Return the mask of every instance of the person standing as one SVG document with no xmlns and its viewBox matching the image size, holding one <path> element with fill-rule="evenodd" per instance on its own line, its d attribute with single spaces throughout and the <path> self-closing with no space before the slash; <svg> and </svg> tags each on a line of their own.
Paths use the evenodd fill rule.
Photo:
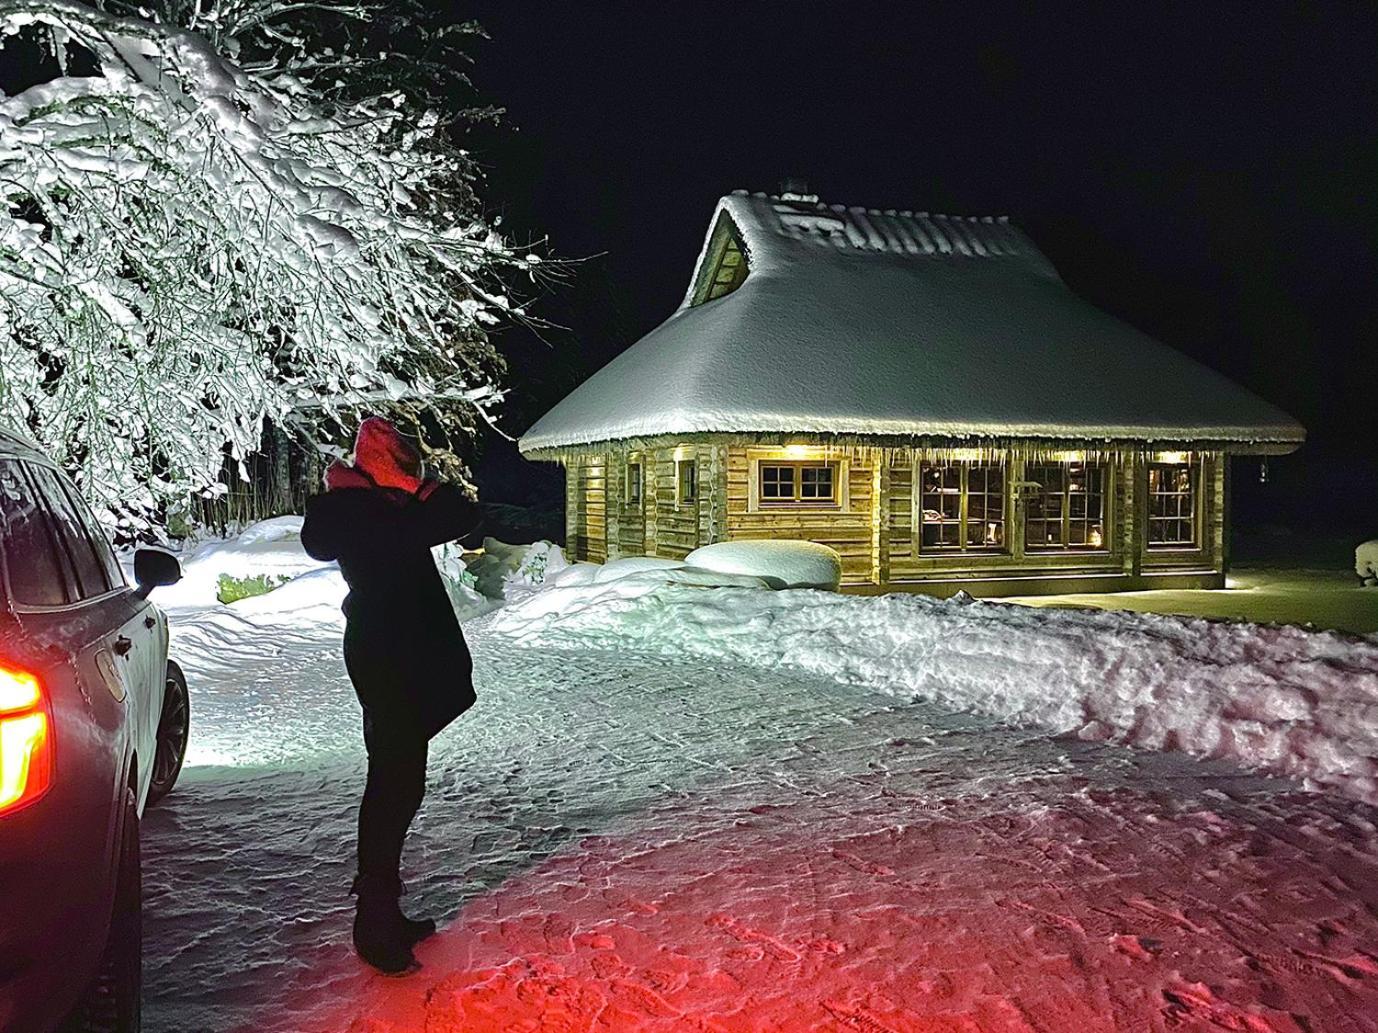
<svg viewBox="0 0 1378 1033">
<path fill-rule="evenodd" d="M 338 460 L 325 471 L 325 493 L 309 500 L 300 538 L 307 553 L 320 561 L 336 560 L 350 589 L 345 601 L 344 659 L 361 706 L 368 770 L 358 823 L 358 871 L 350 891 L 358 898 L 352 938 L 359 957 L 380 971 L 396 974 L 415 967 L 413 945 L 435 932 L 434 920 L 407 918 L 401 911 L 400 859 L 406 832 L 424 797 L 429 740 L 475 702 L 470 654 L 430 548 L 471 534 L 479 523 L 479 509 L 458 487 L 422 478 L 420 454 L 387 420 L 370 416 L 358 428 L 352 465 Z"/>
</svg>

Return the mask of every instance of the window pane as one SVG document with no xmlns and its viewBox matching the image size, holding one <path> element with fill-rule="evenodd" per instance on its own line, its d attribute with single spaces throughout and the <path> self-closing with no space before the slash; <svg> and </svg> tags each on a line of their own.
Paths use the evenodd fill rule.
<svg viewBox="0 0 1378 1033">
<path fill-rule="evenodd" d="M 80 519 L 92 547 L 105 570 L 107 583 L 112 587 L 125 587 L 127 583 L 122 569 L 99 522 L 91 508 L 70 483 L 62 481 L 62 486 L 69 501 Z"/>
<path fill-rule="evenodd" d="M 0 507 L 5 518 L 4 551 L 10 587 L 15 602 L 36 605 L 60 605 L 68 602 L 58 543 L 51 522 L 17 460 L 0 460 Z"/>
<path fill-rule="evenodd" d="M 1103 465 L 1070 462 L 1031 464 L 1026 468 L 1026 478 L 1039 486 L 1026 498 L 1025 546 L 1032 549 L 1094 549 L 1103 547 L 1104 489 L 1106 469 Z"/>
<path fill-rule="evenodd" d="M 58 475 L 48 468 L 30 466 L 30 471 L 54 519 L 59 539 L 77 576 L 80 598 L 84 599 L 104 594 L 113 587 L 107 576 L 105 567 L 86 534 L 79 518 L 67 495 L 63 490 Z"/>
<path fill-rule="evenodd" d="M 1151 463 L 1148 468 L 1148 543 L 1150 547 L 1190 547 L 1195 545 L 1195 534 L 1197 506 L 1193 465 L 1189 462 L 1178 464 Z"/>
<path fill-rule="evenodd" d="M 1005 542 L 1004 517 L 1004 492 L 1005 468 L 1001 465 L 923 462 L 919 469 L 920 505 L 920 550 L 954 549 L 965 551 L 999 551 Z"/>
<path fill-rule="evenodd" d="M 679 481 L 679 492 L 680 500 L 684 502 L 696 501 L 696 464 L 694 460 L 681 460 L 678 465 Z"/>
<path fill-rule="evenodd" d="M 794 480 L 794 468 L 787 466 L 762 464 L 761 469 L 761 497 L 765 499 L 782 500 L 791 500 L 795 497 Z"/>
</svg>

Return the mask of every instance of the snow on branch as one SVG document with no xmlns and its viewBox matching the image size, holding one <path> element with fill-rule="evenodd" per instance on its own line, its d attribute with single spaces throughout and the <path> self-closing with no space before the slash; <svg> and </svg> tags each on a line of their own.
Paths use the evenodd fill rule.
<svg viewBox="0 0 1378 1033">
<path fill-rule="evenodd" d="M 110 14 L 67 0 L 18 0 L 0 8 L 0 38 L 12 46 L 45 32 L 59 51 L 82 49 L 96 74 L 59 76 L 0 101 L 0 420 L 37 438 L 125 530 L 140 530 L 197 493 L 216 494 L 225 457 L 239 459 L 259 448 L 265 420 L 312 427 L 356 406 L 392 401 L 416 413 L 433 397 L 464 398 L 480 412 L 498 403 L 501 364 L 484 331 L 514 314 L 503 278 L 535 272 L 535 257 L 517 253 L 482 216 L 467 187 L 473 177 L 469 159 L 445 140 L 441 116 L 418 112 L 396 93 L 324 107 L 300 78 L 245 72 L 198 34 L 164 24 Z"/>
</svg>

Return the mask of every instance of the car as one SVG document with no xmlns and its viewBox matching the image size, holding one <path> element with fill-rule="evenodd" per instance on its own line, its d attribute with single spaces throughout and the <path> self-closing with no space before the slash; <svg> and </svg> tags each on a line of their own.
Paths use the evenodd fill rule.
<svg viewBox="0 0 1378 1033">
<path fill-rule="evenodd" d="M 139 828 L 144 808 L 167 795 L 177 780 L 187 748 L 189 707 L 185 677 L 168 655 L 168 621 L 148 599 L 152 588 L 180 580 L 180 564 L 169 552 L 140 548 L 134 555 L 135 588 L 129 585 L 110 543 L 72 482 L 35 445 L 12 433 L 0 432 L 0 783 L 0 1029 L 7 1033 L 45 1033 L 72 1030 L 133 1033 L 140 1025 L 142 915 Z"/>
</svg>

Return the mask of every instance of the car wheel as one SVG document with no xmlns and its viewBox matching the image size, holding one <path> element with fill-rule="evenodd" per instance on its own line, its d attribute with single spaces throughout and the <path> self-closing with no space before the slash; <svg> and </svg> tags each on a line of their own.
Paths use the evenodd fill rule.
<svg viewBox="0 0 1378 1033">
<path fill-rule="evenodd" d="M 176 783 L 184 762 L 189 738 L 189 696 L 184 674 L 176 663 L 168 661 L 166 683 L 162 710 L 157 731 L 155 752 L 147 801 L 150 806 L 156 804 L 170 792 Z"/>
<path fill-rule="evenodd" d="M 73 1017 L 63 1028 L 64 1033 L 138 1033 L 141 1025 L 142 941 L 141 856 L 138 812 L 133 788 L 126 788 L 114 908 L 110 929 L 99 972 Z"/>
</svg>

